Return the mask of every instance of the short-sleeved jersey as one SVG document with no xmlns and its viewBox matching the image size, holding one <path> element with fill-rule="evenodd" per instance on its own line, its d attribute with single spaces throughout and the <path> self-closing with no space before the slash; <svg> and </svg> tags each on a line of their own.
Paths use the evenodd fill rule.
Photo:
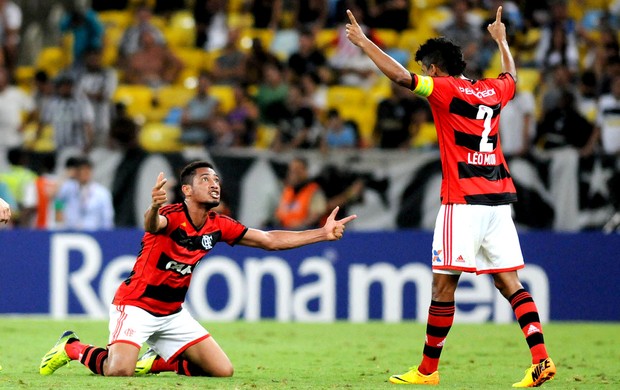
<svg viewBox="0 0 620 390">
<path fill-rule="evenodd" d="M 131 305 L 139 307 L 155 315 L 168 315 L 179 311 L 187 293 L 194 269 L 207 253 L 220 241 L 235 245 L 247 233 L 247 227 L 229 217 L 210 212 L 203 226 L 198 228 L 191 223 L 185 203 L 178 203 L 162 207 L 158 213 L 168 220 L 168 227 L 157 233 L 145 233 L 141 243 L 141 249 L 130 276 L 120 285 L 112 302 L 116 305 Z"/>
<path fill-rule="evenodd" d="M 491 205 L 507 204 L 516 201 L 516 192 L 501 147 L 499 136 L 499 117 L 501 110 L 515 95 L 515 82 L 510 74 L 505 73 L 494 79 L 471 80 L 463 78 L 449 77 L 433 77 L 413 75 L 413 92 L 427 98 L 432 110 L 438 137 L 443 177 L 441 189 L 442 204 L 468 204 Z"/>
</svg>

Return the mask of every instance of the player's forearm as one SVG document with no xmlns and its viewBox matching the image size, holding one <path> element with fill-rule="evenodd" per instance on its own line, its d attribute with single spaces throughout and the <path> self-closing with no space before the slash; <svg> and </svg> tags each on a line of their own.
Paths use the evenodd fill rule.
<svg viewBox="0 0 620 390">
<path fill-rule="evenodd" d="M 500 40 L 502 41 L 497 41 L 498 47 L 500 51 L 500 57 L 502 69 L 502 73 L 510 73 L 516 81 L 517 75 L 516 68 L 514 60 L 510 51 L 509 46 L 506 40 Z"/>
<path fill-rule="evenodd" d="M 383 51 L 373 42 L 369 39 L 366 39 L 363 45 L 359 46 L 364 52 L 387 77 L 394 82 L 402 86 L 409 88 L 411 87 L 411 73 L 403 66 Z"/>
<path fill-rule="evenodd" d="M 296 248 L 307 245 L 323 241 L 327 239 L 324 229 L 320 228 L 301 231 L 295 231 L 275 230 L 268 233 L 270 236 L 270 243 L 268 247 L 264 247 L 264 249 L 271 250 L 283 250 Z"/>
<path fill-rule="evenodd" d="M 159 229 L 159 207 L 150 206 L 145 213 L 144 222 L 144 228 L 146 232 L 153 233 L 157 232 Z"/>
</svg>

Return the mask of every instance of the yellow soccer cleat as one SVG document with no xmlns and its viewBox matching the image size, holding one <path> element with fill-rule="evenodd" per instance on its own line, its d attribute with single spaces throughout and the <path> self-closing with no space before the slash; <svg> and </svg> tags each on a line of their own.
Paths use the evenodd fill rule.
<svg viewBox="0 0 620 390">
<path fill-rule="evenodd" d="M 135 367 L 134 374 L 137 376 L 143 375 L 150 374 L 154 362 L 158 356 L 157 352 L 153 348 L 149 348 L 138 360 Z"/>
<path fill-rule="evenodd" d="M 548 358 L 543 361 L 537 364 L 533 364 L 532 366 L 525 370 L 525 375 L 523 379 L 519 382 L 513 384 L 512 387 L 518 388 L 531 387 L 537 387 L 541 385 L 548 380 L 552 380 L 556 373 L 556 367 L 551 358 Z"/>
<path fill-rule="evenodd" d="M 79 340 L 76 334 L 72 331 L 69 330 L 64 332 L 54 346 L 42 358 L 40 366 L 40 375 L 51 375 L 59 368 L 69 363 L 71 360 L 65 350 L 65 347 L 68 342 L 72 340 Z"/>
<path fill-rule="evenodd" d="M 389 382 L 395 384 L 410 384 L 433 385 L 439 385 L 439 375 L 438 370 L 428 375 L 424 375 L 419 372 L 417 366 L 413 366 L 407 373 L 398 375 L 393 375 L 389 378 Z"/>
</svg>

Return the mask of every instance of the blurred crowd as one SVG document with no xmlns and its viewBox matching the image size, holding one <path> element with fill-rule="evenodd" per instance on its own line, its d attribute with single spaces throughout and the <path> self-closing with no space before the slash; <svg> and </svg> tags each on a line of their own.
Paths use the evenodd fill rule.
<svg viewBox="0 0 620 390">
<path fill-rule="evenodd" d="M 500 71 L 500 58 L 485 28 L 502 4 L 508 35 L 518 69 L 518 91 L 513 101 L 502 111 L 500 127 L 503 151 L 510 157 L 523 157 L 569 147 L 584 157 L 602 155 L 616 159 L 620 151 L 620 0 L 551 0 L 529 1 L 471 0 L 174 0 L 77 0 L 63 2 L 57 25 L 58 43 L 42 49 L 37 60 L 30 64 L 19 60 L 23 15 L 18 1 L 0 0 L 0 197 L 11 201 L 17 216 L 14 224 L 23 227 L 108 228 L 115 225 L 109 190 L 93 182 L 88 173 L 94 162 L 85 157 L 96 148 L 130 151 L 169 152 L 194 148 L 207 150 L 238 147 L 268 149 L 277 152 L 312 148 L 327 154 L 344 149 L 432 150 L 438 146 L 428 102 L 381 77 L 372 63 L 345 38 L 346 9 L 350 9 L 374 42 L 414 72 L 421 70 L 413 59 L 417 47 L 428 38 L 442 34 L 461 45 L 468 66 L 465 74 L 471 78 L 496 77 Z M 93 209 L 101 215 L 77 218 L 79 225 L 71 225 L 71 216 Z M 59 170 L 57 151 L 74 150 L 74 158 L 63 160 Z M 344 192 L 355 198 L 359 192 L 358 185 Z M 72 163 L 83 176 L 73 174 Z M 29 162 L 35 154 L 37 165 Z"/>
</svg>

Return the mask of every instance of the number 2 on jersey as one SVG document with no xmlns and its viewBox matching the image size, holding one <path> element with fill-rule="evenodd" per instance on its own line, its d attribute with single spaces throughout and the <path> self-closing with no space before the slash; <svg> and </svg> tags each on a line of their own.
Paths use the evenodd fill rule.
<svg viewBox="0 0 620 390">
<path fill-rule="evenodd" d="M 484 119 L 483 125 L 484 129 L 481 135 L 481 138 L 479 146 L 479 152 L 493 152 L 493 144 L 490 142 L 488 142 L 488 137 L 492 129 L 491 126 L 491 121 L 493 114 L 493 109 L 489 107 L 484 105 L 480 105 L 477 114 L 476 119 Z"/>
</svg>

